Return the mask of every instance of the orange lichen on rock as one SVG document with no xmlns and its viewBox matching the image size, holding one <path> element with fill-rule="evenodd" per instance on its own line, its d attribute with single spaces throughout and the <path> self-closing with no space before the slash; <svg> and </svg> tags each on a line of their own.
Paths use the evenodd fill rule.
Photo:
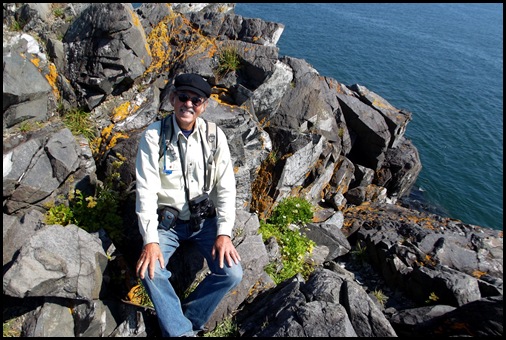
<svg viewBox="0 0 506 340">
<path fill-rule="evenodd" d="M 60 98 L 60 93 L 56 84 L 58 75 L 56 67 L 53 63 L 48 64 L 49 73 L 45 75 L 45 77 L 52 89 L 54 95 L 57 100 Z"/>
<path fill-rule="evenodd" d="M 130 102 L 126 102 L 113 109 L 112 116 L 111 118 L 112 122 L 116 123 L 124 119 L 129 116 L 130 110 Z"/>
<path fill-rule="evenodd" d="M 198 29 L 194 29 L 188 19 L 182 15 L 172 12 L 159 22 L 152 30 L 147 38 L 153 60 L 145 73 L 159 72 L 168 71 L 172 65 L 196 54 L 206 52 L 208 57 L 213 56 L 216 50 L 215 39 L 207 37 L 201 33 Z M 171 47 L 177 48 L 177 53 Z"/>
</svg>

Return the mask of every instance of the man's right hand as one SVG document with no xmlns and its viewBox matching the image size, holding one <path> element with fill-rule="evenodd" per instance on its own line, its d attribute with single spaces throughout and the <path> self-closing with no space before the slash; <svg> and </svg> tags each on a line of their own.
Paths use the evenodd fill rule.
<svg viewBox="0 0 506 340">
<path fill-rule="evenodd" d="M 151 281 L 154 277 L 154 275 L 156 262 L 159 262 L 160 268 L 164 268 L 164 259 L 158 243 L 150 243 L 145 245 L 137 263 L 136 268 L 136 275 L 143 279 L 144 279 L 146 270 L 149 270 L 148 274 Z"/>
</svg>

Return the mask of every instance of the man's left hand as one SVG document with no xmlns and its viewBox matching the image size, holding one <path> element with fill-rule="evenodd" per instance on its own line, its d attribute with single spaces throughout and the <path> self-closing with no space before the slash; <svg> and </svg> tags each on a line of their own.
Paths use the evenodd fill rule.
<svg viewBox="0 0 506 340">
<path fill-rule="evenodd" d="M 229 236 L 223 235 L 219 235 L 216 239 L 215 243 L 212 250 L 212 256 L 214 260 L 218 254 L 219 258 L 219 267 L 223 268 L 224 263 L 224 259 L 226 259 L 228 266 L 231 267 L 232 265 L 232 261 L 237 265 L 241 260 L 240 256 L 232 242 Z"/>
</svg>

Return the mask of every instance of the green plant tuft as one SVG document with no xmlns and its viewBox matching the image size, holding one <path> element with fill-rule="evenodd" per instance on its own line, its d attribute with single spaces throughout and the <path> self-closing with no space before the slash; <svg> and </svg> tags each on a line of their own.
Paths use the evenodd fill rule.
<svg viewBox="0 0 506 340">
<path fill-rule="evenodd" d="M 62 8 L 57 8 L 53 10 L 53 15 L 56 17 L 62 17 L 64 16 L 64 12 Z"/>
<path fill-rule="evenodd" d="M 103 184 L 99 184 L 95 189 L 95 195 L 85 195 L 81 190 L 76 189 L 68 195 L 68 202 L 47 206 L 48 210 L 45 215 L 45 224 L 57 224 L 65 226 L 69 224 L 74 224 L 83 229 L 89 232 L 96 232 L 103 228 L 111 239 L 117 244 L 121 243 L 124 237 L 123 230 L 123 221 L 120 214 L 120 209 L 121 203 L 126 195 L 118 188 L 122 186 L 118 178 L 120 173 L 114 172 L 106 178 Z M 119 167 L 120 163 L 114 166 Z"/>
<path fill-rule="evenodd" d="M 388 299 L 388 296 L 385 295 L 382 290 L 379 290 L 377 289 L 372 292 L 372 295 L 376 298 L 380 305 L 384 307 Z"/>
<path fill-rule="evenodd" d="M 313 214 L 311 206 L 306 200 L 296 197 L 292 197 L 282 200 L 274 210 L 269 222 L 261 221 L 259 231 L 262 235 L 263 241 L 266 242 L 269 238 L 274 237 L 279 245 L 281 250 L 281 255 L 282 267 L 279 271 L 277 267 L 273 262 L 266 266 L 265 270 L 277 284 L 299 273 L 307 278 L 314 269 L 314 265 L 306 260 L 316 246 L 315 242 L 307 238 L 302 230 L 306 224 L 312 220 Z"/>
<path fill-rule="evenodd" d="M 65 125 L 69 128 L 74 135 L 83 135 L 86 139 L 90 141 L 94 139 L 96 135 L 96 130 L 95 125 L 90 118 L 88 113 L 80 109 L 74 108 L 63 114 L 63 121 Z"/>
<path fill-rule="evenodd" d="M 232 46 L 225 46 L 220 52 L 218 56 L 218 62 L 217 73 L 222 76 L 230 72 L 238 70 L 241 64 L 241 60 L 236 47 Z"/>
<path fill-rule="evenodd" d="M 424 302 L 428 304 L 435 303 L 439 300 L 439 297 L 434 293 L 436 292 L 431 292 L 428 299 Z"/>
<path fill-rule="evenodd" d="M 273 212 L 269 220 L 270 223 L 283 226 L 286 226 L 290 224 L 300 224 L 304 225 L 312 221 L 313 215 L 312 207 L 308 201 L 302 198 L 298 197 L 289 197 L 280 202 L 273 211 Z"/>
<path fill-rule="evenodd" d="M 215 329 L 209 332 L 204 334 L 204 337 L 237 337 L 239 336 L 237 326 L 232 319 L 233 318 L 226 318 L 225 320 L 217 325 Z"/>
<path fill-rule="evenodd" d="M 362 245 L 362 242 L 358 241 L 357 241 L 355 249 L 350 251 L 350 253 L 352 257 L 358 264 L 363 265 L 368 262 L 367 261 L 368 257 L 367 251 L 367 247 Z"/>
</svg>

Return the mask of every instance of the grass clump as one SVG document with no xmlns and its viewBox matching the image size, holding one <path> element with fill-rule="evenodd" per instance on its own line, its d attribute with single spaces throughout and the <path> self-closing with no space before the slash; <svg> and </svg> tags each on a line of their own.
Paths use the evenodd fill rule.
<svg viewBox="0 0 506 340">
<path fill-rule="evenodd" d="M 282 268 L 278 270 L 276 266 L 272 264 L 268 265 L 265 270 L 277 284 L 299 273 L 307 278 L 314 269 L 314 266 L 306 260 L 312 252 L 315 246 L 315 242 L 307 238 L 302 230 L 307 223 L 311 221 L 313 217 L 313 213 L 311 205 L 304 199 L 297 197 L 289 197 L 280 202 L 274 210 L 268 221 L 260 221 L 260 226 L 259 231 L 262 235 L 263 241 L 266 242 L 269 238 L 274 237 L 279 245 L 281 252 L 281 256 Z"/>
<path fill-rule="evenodd" d="M 353 259 L 360 265 L 365 265 L 367 262 L 368 257 L 367 248 L 361 241 L 357 241 L 355 249 L 351 250 L 350 253 Z"/>
<path fill-rule="evenodd" d="M 96 136 L 96 129 L 94 123 L 89 116 L 90 115 L 81 109 L 73 108 L 64 114 L 62 119 L 64 123 L 71 131 L 75 135 L 83 135 L 88 141 L 92 141 Z"/>
<path fill-rule="evenodd" d="M 385 295 L 382 290 L 375 289 L 377 290 L 372 291 L 372 295 L 376 298 L 379 304 L 384 307 L 388 299 L 388 296 Z"/>
<path fill-rule="evenodd" d="M 237 326 L 232 319 L 233 318 L 227 318 L 222 322 L 217 325 L 215 329 L 209 332 L 203 334 L 204 337 L 238 337 L 238 331 Z"/>
<path fill-rule="evenodd" d="M 439 299 L 439 298 L 436 294 L 435 292 L 431 292 L 428 299 L 424 302 L 428 304 L 433 304 L 437 302 Z"/>
<path fill-rule="evenodd" d="M 230 72 L 236 71 L 240 68 L 241 60 L 239 54 L 236 47 L 232 46 L 225 46 L 219 53 L 218 58 L 218 62 L 217 73 L 222 76 Z"/>
</svg>

